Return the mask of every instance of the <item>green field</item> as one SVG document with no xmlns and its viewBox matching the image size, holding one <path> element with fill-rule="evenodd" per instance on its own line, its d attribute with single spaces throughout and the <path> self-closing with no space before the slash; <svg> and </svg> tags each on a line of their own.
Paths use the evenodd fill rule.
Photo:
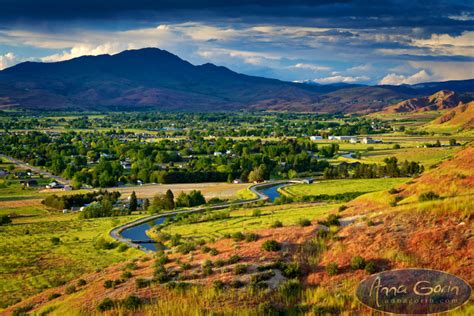
<svg viewBox="0 0 474 316">
<path fill-rule="evenodd" d="M 162 229 L 162 232 L 169 234 L 180 234 L 186 238 L 194 238 L 198 239 L 203 238 L 207 240 L 212 238 L 217 239 L 221 238 L 226 234 L 237 232 L 249 232 L 261 229 L 270 228 L 270 225 L 277 220 L 281 221 L 285 226 L 297 224 L 299 219 L 304 218 L 312 220 L 324 218 L 328 213 L 337 208 L 338 204 L 310 205 L 312 204 L 291 204 L 293 205 L 270 206 L 261 207 L 248 209 L 244 208 L 230 212 L 230 218 L 225 219 L 192 224 L 183 224 L 177 223 L 169 225 Z M 261 210 L 261 216 L 252 216 L 255 209 Z"/>
<path fill-rule="evenodd" d="M 12 225 L 0 226 L 0 294 L 0 309 L 48 288 L 60 285 L 85 273 L 106 267 L 113 263 L 125 260 L 141 254 L 138 250 L 129 249 L 121 253 L 116 249 L 112 250 L 99 250 L 94 247 L 94 240 L 106 236 L 111 228 L 137 218 L 133 216 L 97 219 L 91 220 L 79 220 L 77 214 L 45 214 L 40 210 L 15 208 L 15 212 L 23 217 L 14 218 Z M 51 241 L 51 237 L 60 237 L 60 243 L 54 246 Z"/>
<path fill-rule="evenodd" d="M 292 185 L 286 187 L 282 189 L 283 192 L 291 196 L 327 195 L 333 195 L 354 192 L 366 193 L 370 192 L 386 190 L 395 187 L 408 181 L 411 178 L 381 178 L 379 179 L 352 179 L 328 180 L 318 181 L 317 183 Z"/>
</svg>

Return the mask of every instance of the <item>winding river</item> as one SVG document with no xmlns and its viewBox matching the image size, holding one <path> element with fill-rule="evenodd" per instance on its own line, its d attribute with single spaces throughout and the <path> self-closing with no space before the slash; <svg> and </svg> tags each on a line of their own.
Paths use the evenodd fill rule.
<svg viewBox="0 0 474 316">
<path fill-rule="evenodd" d="M 152 251 L 152 252 L 156 251 L 156 243 L 150 241 L 150 237 L 147 236 L 146 232 L 156 225 L 161 224 L 170 216 L 175 216 L 178 212 L 174 212 L 167 215 L 162 214 L 148 219 L 141 219 L 121 227 L 116 228 L 110 232 L 111 237 L 112 237 L 131 246 L 148 252 Z M 250 189 L 257 194 L 258 198 L 253 200 L 245 201 L 238 204 L 242 204 L 251 203 L 260 200 L 269 200 L 270 202 L 274 202 L 276 198 L 280 197 L 280 193 L 278 192 L 278 188 L 288 185 L 287 181 L 284 183 L 279 183 L 272 185 L 259 185 Z M 228 207 L 230 205 L 224 205 L 220 206 L 210 207 L 216 209 Z M 204 208 L 196 208 L 187 212 L 194 212 L 206 209 Z"/>
</svg>

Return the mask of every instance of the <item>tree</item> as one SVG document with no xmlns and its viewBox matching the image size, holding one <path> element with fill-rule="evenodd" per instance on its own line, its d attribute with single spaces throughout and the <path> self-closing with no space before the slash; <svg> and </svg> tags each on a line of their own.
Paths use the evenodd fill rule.
<svg viewBox="0 0 474 316">
<path fill-rule="evenodd" d="M 449 145 L 452 146 L 456 146 L 457 144 L 456 139 L 450 139 L 449 141 Z"/>
<path fill-rule="evenodd" d="M 148 198 L 147 197 L 144 201 L 143 205 L 143 209 L 146 211 L 148 211 L 148 209 L 150 206 L 150 202 Z"/>
<path fill-rule="evenodd" d="M 0 216 L 0 226 L 3 225 L 10 224 L 11 222 L 11 218 L 7 215 L 4 215 Z"/>
<path fill-rule="evenodd" d="M 129 209 L 130 213 L 135 212 L 137 209 L 137 199 L 135 191 L 133 191 L 130 197 L 129 204 Z"/>
<path fill-rule="evenodd" d="M 175 208 L 174 196 L 173 192 L 169 189 L 168 189 L 165 194 L 168 207 L 168 208 L 166 209 L 171 210 Z"/>
</svg>

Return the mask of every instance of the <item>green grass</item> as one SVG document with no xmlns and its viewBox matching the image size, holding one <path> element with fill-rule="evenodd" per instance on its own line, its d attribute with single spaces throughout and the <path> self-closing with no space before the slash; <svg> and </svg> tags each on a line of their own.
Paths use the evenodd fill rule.
<svg viewBox="0 0 474 316">
<path fill-rule="evenodd" d="M 400 149 L 394 149 L 379 151 L 375 151 L 366 153 L 361 160 L 361 162 L 370 163 L 378 163 L 382 162 L 385 158 L 394 156 L 400 161 L 408 160 L 409 161 L 414 161 L 418 162 L 422 164 L 426 167 L 435 164 L 444 159 L 452 155 L 461 149 L 461 147 L 440 147 L 422 148 L 424 147 L 416 148 L 402 148 Z M 433 142 L 437 140 L 433 140 Z"/>
<path fill-rule="evenodd" d="M 130 249 L 120 254 L 117 250 L 98 250 L 94 248 L 94 240 L 100 237 L 106 237 L 110 229 L 122 223 L 130 221 L 138 217 L 133 216 L 87 220 L 79 220 L 77 214 L 56 214 L 22 217 L 13 220 L 13 224 L 0 227 L 0 289 L 0 308 L 4 307 L 48 288 L 59 285 L 77 277 L 84 273 L 95 271 L 116 262 L 122 261 L 142 254 L 138 250 Z M 61 243 L 55 246 L 51 243 L 51 237 L 60 237 Z M 33 213 L 28 208 L 25 213 Z M 18 208 L 13 210 L 18 213 Z"/>
<path fill-rule="evenodd" d="M 408 181 L 411 178 L 382 178 L 380 179 L 350 179 L 330 180 L 318 181 L 317 183 L 309 184 L 290 185 L 282 189 L 283 192 L 291 196 L 299 196 L 320 195 L 324 194 L 331 195 L 353 192 L 365 192 L 363 193 L 385 190 L 395 187 Z"/>
<path fill-rule="evenodd" d="M 313 220 L 325 217 L 330 211 L 335 209 L 339 205 L 333 204 L 318 205 L 302 204 L 291 204 L 293 205 L 270 206 L 258 207 L 257 209 L 261 210 L 261 216 L 257 217 L 252 216 L 253 212 L 256 208 L 243 208 L 231 212 L 231 217 L 226 219 L 192 224 L 171 224 L 162 229 L 162 232 L 170 234 L 181 234 L 183 237 L 201 239 L 199 238 L 209 239 L 213 238 L 217 239 L 222 238 L 225 234 L 237 232 L 249 232 L 264 228 L 270 228 L 271 224 L 278 220 L 282 222 L 284 226 L 291 225 L 297 225 L 299 219 L 306 218 Z"/>
</svg>

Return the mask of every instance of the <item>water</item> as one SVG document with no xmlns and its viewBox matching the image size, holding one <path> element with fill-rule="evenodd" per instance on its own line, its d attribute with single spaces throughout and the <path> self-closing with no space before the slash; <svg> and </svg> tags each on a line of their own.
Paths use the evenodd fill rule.
<svg viewBox="0 0 474 316">
<path fill-rule="evenodd" d="M 280 197 L 280 193 L 278 192 L 278 188 L 282 187 L 287 185 L 287 183 L 282 183 L 284 184 L 280 184 L 265 188 L 261 189 L 258 189 L 258 191 L 264 194 L 269 197 L 269 201 L 273 203 L 274 202 L 276 198 Z"/>
<path fill-rule="evenodd" d="M 156 225 L 161 224 L 165 221 L 167 217 L 160 217 L 156 219 L 145 223 L 143 223 L 126 229 L 121 232 L 121 236 L 128 239 L 135 240 L 148 240 L 151 238 L 145 232 L 149 230 Z M 142 247 L 152 251 L 156 251 L 156 243 L 140 243 L 140 247 Z"/>
<path fill-rule="evenodd" d="M 151 238 L 147 236 L 146 231 L 150 230 L 155 225 L 161 224 L 165 221 L 167 217 L 163 216 L 151 221 L 134 226 L 126 229 L 121 232 L 121 236 L 128 239 L 135 240 L 148 240 Z M 273 203 L 276 198 L 280 197 L 280 193 L 276 190 L 281 187 L 287 185 L 287 183 L 284 183 L 257 190 L 269 197 L 269 201 Z M 156 251 L 156 243 L 140 243 L 139 246 L 152 251 Z"/>
</svg>

